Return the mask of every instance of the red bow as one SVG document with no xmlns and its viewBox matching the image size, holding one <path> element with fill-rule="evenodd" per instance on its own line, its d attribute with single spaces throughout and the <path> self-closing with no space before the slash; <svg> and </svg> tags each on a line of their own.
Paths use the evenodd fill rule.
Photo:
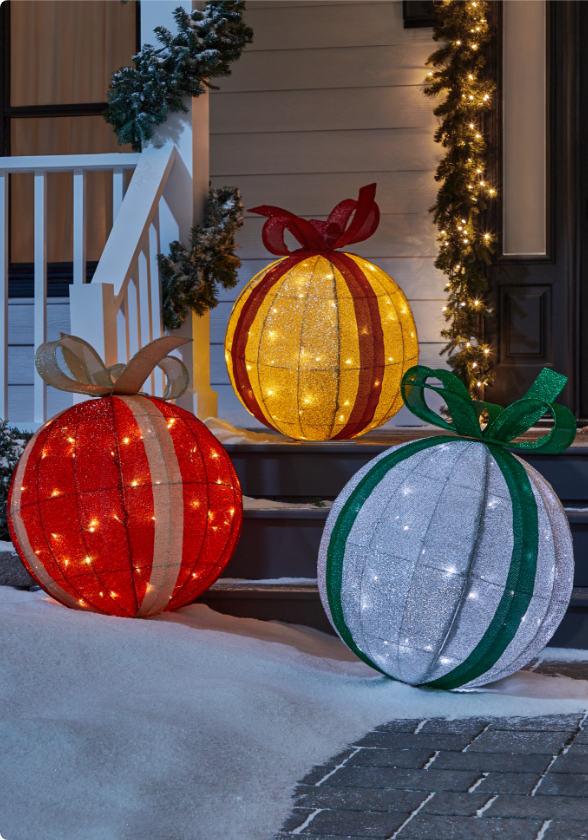
<svg viewBox="0 0 588 840">
<path fill-rule="evenodd" d="M 378 227 L 380 216 L 378 205 L 374 201 L 377 184 L 374 183 L 360 188 L 358 200 L 347 199 L 338 204 L 333 210 L 326 221 L 306 220 L 278 207 L 265 205 L 253 208 L 249 212 L 269 217 L 263 227 L 262 236 L 265 247 L 272 253 L 279 256 L 311 251 L 320 253 L 329 252 L 347 245 L 363 241 L 370 237 Z M 286 228 L 303 247 L 291 253 L 285 242 L 284 235 Z"/>
</svg>

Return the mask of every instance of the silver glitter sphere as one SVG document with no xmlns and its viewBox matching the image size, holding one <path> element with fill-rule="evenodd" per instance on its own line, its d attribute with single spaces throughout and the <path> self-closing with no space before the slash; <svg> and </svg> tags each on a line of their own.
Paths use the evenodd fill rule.
<svg viewBox="0 0 588 840">
<path fill-rule="evenodd" d="M 534 544 L 522 549 L 515 538 L 522 510 L 491 448 L 471 439 L 446 440 L 417 451 L 414 442 L 390 449 L 361 469 L 339 494 L 327 521 L 319 552 L 318 575 L 322 604 L 335 629 L 356 653 L 389 676 L 413 685 L 440 682 L 440 687 L 479 686 L 504 678 L 523 667 L 546 645 L 564 616 L 571 594 L 573 578 L 573 549 L 567 517 L 552 488 L 538 472 L 516 456 L 530 482 L 524 515 L 536 504 Z M 408 445 L 410 452 L 381 475 L 378 482 L 370 487 L 368 477 L 375 465 Z M 535 553 L 534 580 L 512 583 L 518 556 L 522 564 Z M 500 636 L 508 622 L 503 612 L 512 605 L 523 604 L 515 623 L 510 612 L 511 636 Z M 477 660 L 477 672 L 469 664 Z"/>
</svg>

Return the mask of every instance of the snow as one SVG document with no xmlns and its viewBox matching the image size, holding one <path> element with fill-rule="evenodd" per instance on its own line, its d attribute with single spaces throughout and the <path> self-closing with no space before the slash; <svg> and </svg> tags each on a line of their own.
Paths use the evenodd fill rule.
<svg viewBox="0 0 588 840">
<path fill-rule="evenodd" d="M 243 495 L 243 510 L 250 510 L 313 510 L 329 508 L 333 507 L 333 501 L 324 501 L 321 506 L 310 503 L 301 503 L 283 502 L 264 499 L 258 499 Z"/>
<path fill-rule="evenodd" d="M 207 427 L 218 440 L 223 444 L 262 443 L 280 443 L 289 442 L 290 439 L 274 433 L 260 433 L 235 427 L 229 422 L 219 418 L 211 417 L 203 421 Z"/>
<path fill-rule="evenodd" d="M 217 579 L 214 585 L 245 586 L 261 586 L 265 585 L 280 586 L 290 586 L 294 585 L 301 586 L 312 586 L 317 587 L 317 578 L 293 577 L 288 577 L 261 579 L 250 579 L 222 577 Z"/>
<path fill-rule="evenodd" d="M 515 675 L 487 692 L 463 694 L 418 689 L 388 680 L 357 660 L 339 640 L 307 628 L 223 616 L 200 604 L 149 620 L 118 619 L 66 609 L 43 594 L 0 587 L 1 678 L 0 832 L 6 840 L 173 840 L 270 840 L 289 812 L 294 785 L 313 765 L 324 762 L 370 729 L 393 718 L 453 717 L 565 713 L 588 708 L 587 683 L 532 674 Z"/>
</svg>

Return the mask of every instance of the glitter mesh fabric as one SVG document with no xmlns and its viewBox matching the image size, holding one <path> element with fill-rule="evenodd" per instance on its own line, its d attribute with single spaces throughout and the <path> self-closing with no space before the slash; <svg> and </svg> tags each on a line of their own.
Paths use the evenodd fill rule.
<svg viewBox="0 0 588 840">
<path fill-rule="evenodd" d="M 233 386 L 244 405 L 262 422 L 295 439 L 320 440 L 353 438 L 383 424 L 401 408 L 400 382 L 405 371 L 418 361 L 418 348 L 416 326 L 407 300 L 395 282 L 378 267 L 354 255 L 334 254 L 329 257 L 318 255 L 278 261 L 253 278 L 237 300 L 228 324 L 225 347 L 225 358 Z"/>
<path fill-rule="evenodd" d="M 87 401 L 66 410 L 44 425 L 28 444 L 15 473 L 8 500 L 9 527 L 12 540 L 27 570 L 50 595 L 70 607 L 120 616 L 143 617 L 189 604 L 212 584 L 229 562 L 241 532 L 242 504 L 238 480 L 226 452 L 206 427 L 191 414 L 159 399 L 130 394 Z"/>
<path fill-rule="evenodd" d="M 418 356 L 417 330 L 408 302 L 399 287 L 385 272 L 360 257 L 334 250 L 370 237 L 379 223 L 379 210 L 374 200 L 376 184 L 361 189 L 358 200 L 344 200 L 333 210 L 327 221 L 305 220 L 277 207 L 259 207 L 252 210 L 268 217 L 263 229 L 264 244 L 274 254 L 286 256 L 255 276 L 238 298 L 228 323 L 225 345 L 225 359 L 233 387 L 244 406 L 262 423 L 298 440 L 350 439 L 384 423 L 403 406 L 400 385 L 404 372 L 416 363 Z M 303 246 L 291 253 L 283 238 L 287 229 Z"/>
<path fill-rule="evenodd" d="M 401 448 L 397 446 L 373 461 L 357 474 L 339 496 L 328 519 L 320 549 L 318 571 L 321 598 L 328 615 L 338 632 L 337 622 L 333 620 L 333 607 L 342 608 L 344 623 L 360 653 L 387 675 L 414 685 L 439 680 L 465 662 L 485 636 L 504 598 L 513 554 L 513 497 L 494 454 L 484 443 L 455 439 L 410 454 L 385 473 L 371 493 L 361 493 L 362 484 L 375 464 Z M 573 555 L 568 520 L 549 484 L 518 458 L 528 476 L 537 508 L 537 566 L 527 608 L 510 643 L 490 669 L 465 685 L 482 685 L 511 674 L 532 659 L 554 633 L 570 599 L 573 575 Z M 353 493 L 358 495 L 355 518 L 344 547 L 339 603 L 334 605 L 328 589 L 329 546 L 336 525 Z"/>
</svg>

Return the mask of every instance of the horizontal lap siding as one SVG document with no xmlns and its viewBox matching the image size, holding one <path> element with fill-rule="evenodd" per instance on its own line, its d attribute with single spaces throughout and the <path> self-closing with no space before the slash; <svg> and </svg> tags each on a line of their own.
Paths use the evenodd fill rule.
<svg viewBox="0 0 588 840">
<path fill-rule="evenodd" d="M 431 103 L 423 96 L 420 85 L 425 74 L 424 63 L 434 47 L 430 29 L 403 29 L 401 2 L 387 0 L 351 2 L 299 2 L 248 2 L 247 21 L 254 29 L 254 42 L 235 66 L 231 78 L 219 82 L 221 90 L 211 95 L 211 184 L 239 186 L 246 209 L 261 204 L 276 204 L 307 218 L 324 219 L 339 200 L 356 196 L 360 187 L 375 180 L 378 184 L 377 198 L 382 214 L 379 230 L 369 241 L 352 246 L 352 251 L 377 263 L 401 285 L 413 308 L 421 345 L 421 362 L 439 367 L 445 278 L 433 268 L 437 236 L 428 210 L 434 202 L 437 186 L 432 176 L 440 153 L 432 138 L 436 125 Z M 219 396 L 219 414 L 237 424 L 255 427 L 259 425 L 240 404 L 230 384 L 224 360 L 223 339 L 233 302 L 249 280 L 272 260 L 261 242 L 262 218 L 246 212 L 245 225 L 237 237 L 242 263 L 238 288 L 222 293 L 220 305 L 211 313 L 211 381 Z M 411 422 L 411 416 L 403 409 L 392 422 Z"/>
<path fill-rule="evenodd" d="M 8 422 L 30 422 L 33 412 L 34 345 L 32 341 L 34 332 L 34 301 L 30 299 L 10 299 L 8 309 Z M 49 299 L 47 307 L 47 341 L 54 341 L 58 339 L 61 332 L 70 334 L 70 323 L 69 300 L 65 298 Z M 72 395 L 47 386 L 47 416 L 51 416 L 73 404 Z"/>
</svg>

